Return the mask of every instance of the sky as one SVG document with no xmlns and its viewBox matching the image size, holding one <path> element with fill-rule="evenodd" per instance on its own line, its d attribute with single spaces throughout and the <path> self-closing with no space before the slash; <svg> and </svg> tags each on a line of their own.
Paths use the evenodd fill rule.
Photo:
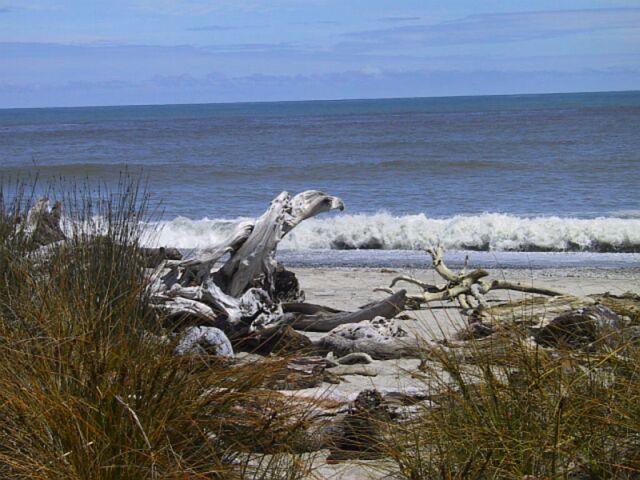
<svg viewBox="0 0 640 480">
<path fill-rule="evenodd" d="M 0 0 L 0 108 L 60 106 L 154 104 L 503 94 L 629 90 L 640 90 L 640 0 L 446 0 Z"/>
</svg>

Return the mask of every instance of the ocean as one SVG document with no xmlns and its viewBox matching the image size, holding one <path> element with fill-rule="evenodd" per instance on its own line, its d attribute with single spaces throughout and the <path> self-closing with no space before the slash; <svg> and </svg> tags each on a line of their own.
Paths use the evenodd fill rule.
<svg viewBox="0 0 640 480">
<path fill-rule="evenodd" d="M 640 92 L 596 93 L 186 105 L 21 109 L 0 109 L 0 176 L 5 181 L 38 176 L 40 186 L 63 181 L 88 182 L 114 187 L 123 173 L 142 177 L 158 213 L 154 219 L 160 243 L 185 249 L 198 249 L 218 240 L 239 220 L 258 216 L 279 192 L 317 189 L 342 197 L 347 207 L 344 213 L 326 215 L 302 223 L 281 244 L 281 257 L 301 265 L 426 265 L 426 256 L 419 251 L 427 245 L 443 244 L 457 260 L 472 251 L 480 264 L 503 263 L 530 268 L 553 265 L 616 267 L 640 267 Z"/>
</svg>

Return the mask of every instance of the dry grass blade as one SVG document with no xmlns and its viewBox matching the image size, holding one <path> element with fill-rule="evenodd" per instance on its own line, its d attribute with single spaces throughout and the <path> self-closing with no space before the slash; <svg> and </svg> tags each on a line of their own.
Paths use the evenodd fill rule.
<svg viewBox="0 0 640 480">
<path fill-rule="evenodd" d="M 266 379 L 277 366 L 258 369 L 217 360 L 198 362 L 173 355 L 175 341 L 156 313 L 147 307 L 147 279 L 140 243 L 147 202 L 137 183 L 125 179 L 117 192 L 100 192 L 78 189 L 61 195 L 68 240 L 48 247 L 45 254 L 34 256 L 20 226 L 30 202 L 22 196 L 0 200 L 0 477 L 16 479 L 102 479 L 194 478 L 218 479 L 249 478 L 302 478 L 310 466 L 305 456 L 291 456 L 290 442 L 305 426 L 303 412 L 292 407 L 290 398 L 272 399 L 271 410 L 284 412 L 275 418 L 258 409 L 246 415 Z M 269 455 L 254 453 L 256 445 L 269 445 Z M 236 435 L 239 425 L 253 435 Z"/>
</svg>

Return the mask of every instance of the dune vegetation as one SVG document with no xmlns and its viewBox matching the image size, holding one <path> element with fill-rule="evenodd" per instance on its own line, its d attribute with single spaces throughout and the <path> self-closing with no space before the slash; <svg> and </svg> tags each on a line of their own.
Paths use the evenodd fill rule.
<svg viewBox="0 0 640 480">
<path fill-rule="evenodd" d="M 328 342 L 313 343 L 293 331 L 281 310 L 276 330 L 284 340 L 260 355 L 221 355 L 217 350 L 177 354 L 181 336 L 174 316 L 159 309 L 152 299 L 149 253 L 142 245 L 144 221 L 149 219 L 147 197 L 136 182 L 123 181 L 117 191 L 72 190 L 60 196 L 64 209 L 64 241 L 40 241 L 48 226 L 33 223 L 29 213 L 38 202 L 23 186 L 0 196 L 0 478 L 23 479 L 291 479 L 314 478 L 314 469 L 326 459 L 337 462 L 364 460 L 379 477 L 412 479 L 640 479 L 640 297 L 629 295 L 624 301 L 604 296 L 592 301 L 599 321 L 588 322 L 560 315 L 561 322 L 536 330 L 526 300 L 518 312 L 491 323 L 491 310 L 479 305 L 463 305 L 473 315 L 485 315 L 463 340 L 412 340 L 410 355 L 421 360 L 420 369 L 407 373 L 424 385 L 419 394 L 395 395 L 393 401 L 374 390 L 362 393 L 347 406 L 322 394 L 303 398 L 283 391 L 336 383 L 337 360 L 325 357 Z M 380 310 L 369 305 L 356 312 L 324 311 L 303 317 L 308 320 L 370 322 L 358 313 Z M 371 355 L 396 355 L 403 340 L 387 323 L 371 321 L 368 328 L 392 332 L 393 349 L 370 349 Z M 454 289 L 424 286 L 426 294 L 445 301 Z M 370 356 L 345 353 L 344 362 L 371 362 Z M 415 308 L 428 297 L 409 297 Z M 456 287 L 470 296 L 473 284 Z M 255 352 L 271 339 L 261 338 Z M 55 223 L 62 220 L 53 206 Z"/>
</svg>

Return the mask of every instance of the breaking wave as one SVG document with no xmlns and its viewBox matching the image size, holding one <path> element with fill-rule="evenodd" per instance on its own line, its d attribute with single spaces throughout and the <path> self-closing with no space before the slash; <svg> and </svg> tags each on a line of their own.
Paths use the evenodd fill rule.
<svg viewBox="0 0 640 480">
<path fill-rule="evenodd" d="M 431 245 L 440 245 L 451 250 L 548 252 L 576 251 L 605 252 L 640 252 L 640 218 L 633 216 L 583 219 L 552 216 L 546 217 L 520 217 L 506 214 L 488 213 L 477 215 L 459 215 L 447 218 L 430 218 L 422 214 L 396 217 L 384 212 L 372 215 L 356 214 L 308 220 L 301 224 L 284 239 L 280 248 L 295 250 L 318 249 L 334 249 L 419 250 Z M 210 219 L 192 220 L 182 216 L 170 221 L 156 224 L 157 229 L 154 237 L 160 244 L 180 248 L 203 248 L 224 238 L 241 219 L 227 220 Z"/>
</svg>

